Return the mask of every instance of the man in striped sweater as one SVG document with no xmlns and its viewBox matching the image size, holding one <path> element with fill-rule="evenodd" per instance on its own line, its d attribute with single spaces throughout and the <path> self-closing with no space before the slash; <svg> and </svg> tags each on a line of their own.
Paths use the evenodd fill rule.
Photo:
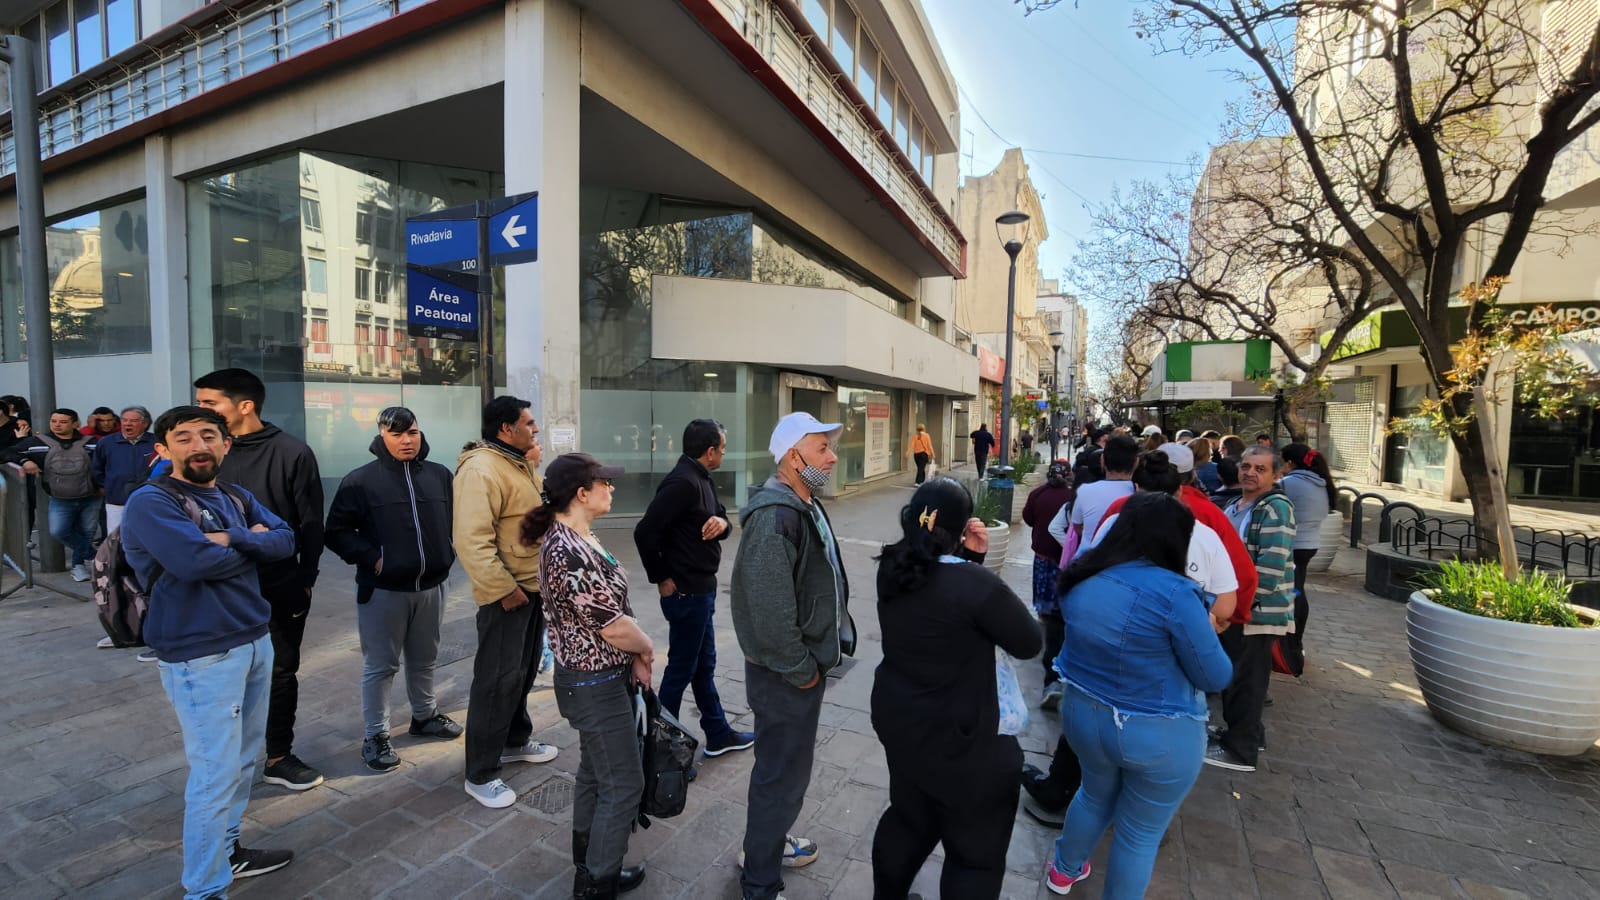
<svg viewBox="0 0 1600 900">
<path fill-rule="evenodd" d="M 1255 772 L 1258 754 L 1264 745 L 1263 711 L 1271 672 L 1271 650 L 1274 642 L 1293 626 L 1294 574 L 1293 549 L 1296 526 L 1293 504 L 1278 486 L 1277 455 L 1270 447 L 1252 446 L 1245 451 L 1238 464 L 1242 495 L 1223 511 L 1239 533 L 1256 567 L 1258 583 L 1247 624 L 1232 623 L 1220 637 L 1235 667 L 1232 682 L 1222 695 L 1225 730 L 1208 746 L 1206 764 L 1241 772 Z"/>
</svg>

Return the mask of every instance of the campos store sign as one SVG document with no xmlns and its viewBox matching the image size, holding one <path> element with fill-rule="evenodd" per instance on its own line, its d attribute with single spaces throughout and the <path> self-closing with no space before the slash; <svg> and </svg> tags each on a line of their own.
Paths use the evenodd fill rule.
<svg viewBox="0 0 1600 900">
<path fill-rule="evenodd" d="M 1572 305 L 1547 305 L 1508 308 L 1507 320 L 1510 324 L 1518 326 L 1539 326 L 1559 323 L 1578 324 L 1586 326 L 1600 325 L 1600 304 L 1585 303 Z"/>
</svg>

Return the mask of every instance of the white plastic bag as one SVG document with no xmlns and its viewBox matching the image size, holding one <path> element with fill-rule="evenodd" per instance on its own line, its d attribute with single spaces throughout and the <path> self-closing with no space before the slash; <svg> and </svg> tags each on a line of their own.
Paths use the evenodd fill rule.
<svg viewBox="0 0 1600 900">
<path fill-rule="evenodd" d="M 999 704 L 999 734 L 1018 735 L 1028 726 L 1028 707 L 1009 656 L 997 647 L 995 653 L 995 664 L 998 700 Z"/>
<path fill-rule="evenodd" d="M 930 461 L 927 465 L 925 475 L 926 479 L 930 480 L 938 476 L 938 463 Z"/>
</svg>

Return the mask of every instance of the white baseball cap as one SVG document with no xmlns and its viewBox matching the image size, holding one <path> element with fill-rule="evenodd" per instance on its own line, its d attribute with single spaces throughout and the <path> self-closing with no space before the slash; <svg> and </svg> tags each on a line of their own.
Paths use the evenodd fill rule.
<svg viewBox="0 0 1600 900">
<path fill-rule="evenodd" d="M 811 434 L 825 433 L 835 440 L 842 431 L 842 424 L 821 423 L 810 414 L 805 412 L 795 412 L 781 418 L 774 428 L 768 448 L 776 461 L 781 461 L 785 454 L 799 443 L 801 439 Z"/>
<path fill-rule="evenodd" d="M 1153 424 L 1145 427 L 1140 436 L 1148 437 L 1162 433 L 1161 428 L 1158 426 Z"/>
<path fill-rule="evenodd" d="M 1165 453 L 1168 459 L 1176 468 L 1180 474 L 1192 472 L 1195 464 L 1193 451 L 1185 445 L 1169 441 L 1158 446 L 1155 450 Z"/>
</svg>

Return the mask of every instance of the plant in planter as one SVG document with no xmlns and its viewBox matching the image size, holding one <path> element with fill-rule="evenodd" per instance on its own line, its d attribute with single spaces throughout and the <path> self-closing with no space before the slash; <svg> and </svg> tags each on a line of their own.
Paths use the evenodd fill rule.
<svg viewBox="0 0 1600 900">
<path fill-rule="evenodd" d="M 997 573 L 1002 570 L 1009 544 L 1010 525 L 1002 521 L 1002 512 L 999 498 L 989 490 L 985 483 L 979 483 L 975 497 L 973 516 L 986 524 L 989 541 L 989 548 L 983 565 Z"/>
<path fill-rule="evenodd" d="M 1567 603 L 1570 586 L 1562 576 L 1535 569 L 1508 579 L 1498 563 L 1449 561 L 1419 578 L 1421 589 L 1411 596 L 1407 613 L 1408 644 L 1417 681 L 1431 713 L 1445 725 L 1487 742 L 1546 755 L 1580 755 L 1600 739 L 1600 633 L 1595 612 Z"/>
</svg>

